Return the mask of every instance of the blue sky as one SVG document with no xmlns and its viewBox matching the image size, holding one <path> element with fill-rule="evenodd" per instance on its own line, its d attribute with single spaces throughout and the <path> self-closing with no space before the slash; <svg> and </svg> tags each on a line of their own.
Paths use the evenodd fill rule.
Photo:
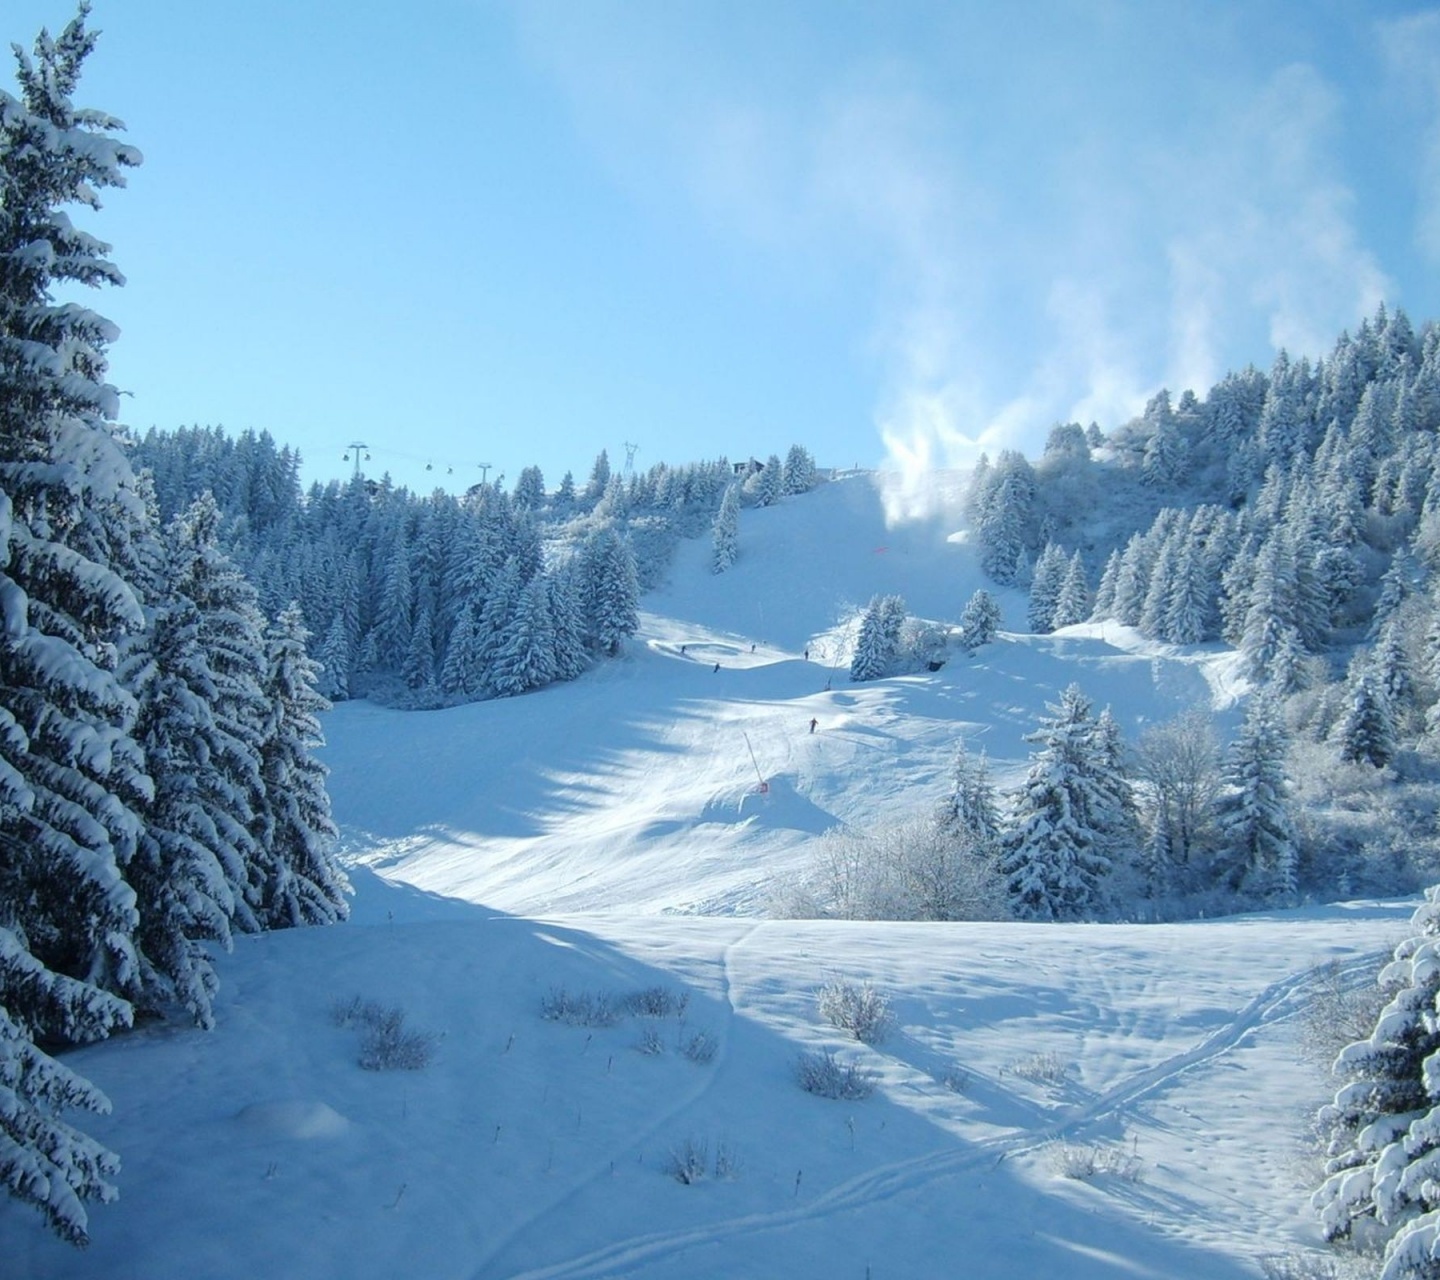
<svg viewBox="0 0 1440 1280">
<path fill-rule="evenodd" d="M 1383 299 L 1420 321 L 1440 315 L 1440 10 L 1378 0 L 1224 3 L 941 3 L 417 0 L 404 6 L 372 0 L 96 0 L 92 23 L 104 32 L 78 98 L 123 118 L 147 161 L 88 226 L 111 243 L 130 284 L 98 301 L 123 330 L 111 363 L 131 425 L 261 427 L 303 452 L 306 480 L 345 474 L 350 440 L 371 445 L 370 469 L 422 490 L 540 464 L 552 488 L 567 468 L 582 480 L 602 447 L 617 465 L 633 441 L 637 464 L 780 452 L 799 440 L 825 465 L 969 462 L 979 447 L 1038 447 L 1055 421 L 1123 422 L 1159 387 L 1205 389 L 1229 368 L 1269 363 L 1278 347 L 1316 356 Z M 60 0 L 8 0 L 2 35 L 25 44 L 72 13 Z"/>
</svg>

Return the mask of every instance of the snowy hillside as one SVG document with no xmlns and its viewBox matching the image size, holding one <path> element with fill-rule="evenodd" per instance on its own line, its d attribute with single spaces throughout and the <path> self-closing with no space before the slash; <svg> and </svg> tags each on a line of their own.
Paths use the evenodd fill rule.
<svg viewBox="0 0 1440 1280">
<path fill-rule="evenodd" d="M 1230 707 L 1229 655 L 1220 649 L 1178 649 L 1144 640 L 1114 623 L 1083 625 L 1045 636 L 1008 633 L 970 658 L 959 648 L 941 671 L 866 684 L 849 682 L 849 618 L 876 592 L 898 592 L 914 614 L 953 623 L 971 593 L 986 586 L 959 516 L 959 477 L 935 490 L 950 503 L 931 519 L 887 528 L 881 483 L 874 474 L 855 474 L 778 506 L 743 513 L 740 560 L 725 574 L 710 573 L 708 541 L 683 544 L 668 585 L 644 599 L 640 630 L 622 662 L 605 664 L 576 683 L 512 699 L 417 715 L 354 702 L 338 706 L 327 722 L 334 808 L 351 856 L 418 887 L 513 912 L 627 910 L 755 913 L 769 880 L 801 865 L 809 838 L 839 823 L 866 824 L 916 811 L 943 796 L 957 743 L 986 752 L 1001 783 L 1019 771 L 1030 749 L 1023 739 L 1067 684 L 1077 681 L 1099 707 L 1110 705 L 1127 734 L 1191 705 Z M 1008 625 L 1023 626 L 1024 596 L 998 590 Z"/>
<path fill-rule="evenodd" d="M 1020 769 L 1037 716 L 1073 679 L 1128 732 L 1198 703 L 1232 714 L 1225 652 L 1155 646 L 1110 623 L 1000 640 L 935 672 L 854 686 L 845 677 L 845 620 L 875 591 L 901 592 L 912 612 L 950 621 L 982 580 L 956 515 L 888 530 L 874 477 L 850 476 L 773 508 L 743 512 L 735 568 L 713 576 L 703 542 L 684 546 L 667 587 L 650 595 L 626 658 L 537 694 L 426 713 L 347 703 L 326 718 L 334 804 L 358 892 L 349 924 L 244 937 L 223 961 L 214 1033 L 157 1025 L 67 1056 L 115 1105 L 89 1128 L 124 1158 L 121 1201 L 94 1209 L 87 1252 L 58 1243 L 23 1206 L 0 1202 L 0 1276 L 43 1278 L 433 1277 L 478 1280 L 601 1277 L 942 1277 L 1028 1276 L 1248 1278 L 1262 1256 L 1318 1243 L 1309 1210 L 1308 1118 L 1328 1090 L 1322 1070 L 1299 1053 L 1307 999 L 1333 976 L 1361 983 L 1404 931 L 1413 903 L 1360 903 L 1180 925 L 869 924 L 761 919 L 769 882 L 804 863 L 808 839 L 833 825 L 902 816 L 938 799 L 958 739 L 987 751 L 1001 783 Z M 355 998 L 404 1009 L 409 1027 L 432 1036 L 430 1062 L 419 1071 L 363 1071 L 357 1063 L 363 1028 L 336 1015 Z M 814 990 L 833 977 L 871 983 L 890 998 L 894 1028 L 875 1046 L 859 1044 L 819 1018 Z M 831 1050 L 875 1084 L 873 1095 L 839 1102 L 806 1094 L 795 1081 L 798 1055 Z M 1002 599 L 1011 626 L 1024 616 L 1017 596 Z"/>
</svg>

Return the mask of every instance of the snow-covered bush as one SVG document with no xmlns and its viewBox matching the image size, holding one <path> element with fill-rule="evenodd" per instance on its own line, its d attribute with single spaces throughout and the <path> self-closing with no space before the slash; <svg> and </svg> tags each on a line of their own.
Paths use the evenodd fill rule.
<svg viewBox="0 0 1440 1280">
<path fill-rule="evenodd" d="M 347 1000 L 334 1002 L 331 1007 L 331 1020 L 336 1026 L 358 1030 L 360 1034 L 359 1065 L 367 1071 L 422 1070 L 431 1063 L 438 1040 L 435 1034 L 407 1028 L 405 1011 L 397 1006 L 385 1006 L 357 995 Z"/>
<path fill-rule="evenodd" d="M 651 986 L 626 994 L 620 1002 L 625 1012 L 635 1016 L 662 1018 L 672 1016 L 683 1018 L 689 1004 L 689 993 L 676 991 L 662 986 Z"/>
<path fill-rule="evenodd" d="M 694 1185 L 705 1178 L 709 1169 L 709 1156 L 708 1143 L 694 1138 L 687 1138 L 669 1151 L 664 1171 L 682 1185 Z"/>
<path fill-rule="evenodd" d="M 877 1084 L 874 1075 L 852 1062 L 839 1062 L 831 1049 L 818 1052 L 801 1051 L 796 1060 L 795 1067 L 797 1081 L 806 1092 L 834 1100 L 861 1100 L 872 1095 Z"/>
<path fill-rule="evenodd" d="M 717 1142 L 712 1162 L 708 1141 L 688 1137 L 669 1151 L 663 1166 L 665 1172 L 683 1185 L 694 1185 L 709 1176 L 722 1180 L 734 1178 L 740 1170 L 740 1163 L 735 1147 L 724 1141 Z"/>
<path fill-rule="evenodd" d="M 1056 1086 L 1064 1083 L 1069 1074 L 1070 1064 L 1055 1051 L 1042 1051 L 1011 1062 L 1007 1068 L 1008 1072 L 1032 1083 Z"/>
<path fill-rule="evenodd" d="M 858 985 L 842 977 L 836 976 L 827 981 L 816 993 L 817 1008 L 820 1015 L 833 1026 L 850 1034 L 863 1043 L 873 1045 L 881 1043 L 893 1027 L 895 1019 L 886 996 L 867 981 Z"/>
<path fill-rule="evenodd" d="M 636 1044 L 637 1051 L 646 1056 L 658 1056 L 664 1053 L 664 1042 L 658 1030 L 652 1025 L 646 1025 L 641 1028 Z"/>
<path fill-rule="evenodd" d="M 1304 1252 L 1290 1251 L 1282 1254 L 1263 1255 L 1257 1260 L 1264 1280 L 1368 1280 L 1375 1272 L 1369 1259 L 1354 1257 L 1342 1259 L 1312 1251 Z"/>
<path fill-rule="evenodd" d="M 613 994 L 583 992 L 573 994 L 563 987 L 552 987 L 541 1001 L 541 1017 L 550 1021 L 557 1021 L 576 1026 L 607 1027 L 615 1025 L 623 1017 L 623 1011 Z"/>
<path fill-rule="evenodd" d="M 1051 1166 L 1059 1176 L 1079 1180 L 1086 1180 L 1096 1176 L 1107 1175 L 1126 1181 L 1135 1181 L 1139 1177 L 1141 1162 L 1134 1149 L 1128 1150 L 1121 1144 L 1095 1142 L 1091 1143 L 1077 1143 L 1062 1141 L 1051 1144 L 1048 1150 Z"/>
<path fill-rule="evenodd" d="M 704 1029 L 698 1029 L 681 1037 L 677 1046 L 681 1056 L 699 1065 L 705 1065 L 712 1061 L 718 1049 L 718 1042 L 712 1033 Z"/>
<path fill-rule="evenodd" d="M 830 918 L 884 920 L 975 920 L 1007 918 L 1007 906 L 1003 887 L 986 841 L 968 828 L 922 815 L 885 827 L 863 832 L 837 827 L 821 836 L 802 881 L 776 886 L 774 912 L 793 918 Z"/>
</svg>

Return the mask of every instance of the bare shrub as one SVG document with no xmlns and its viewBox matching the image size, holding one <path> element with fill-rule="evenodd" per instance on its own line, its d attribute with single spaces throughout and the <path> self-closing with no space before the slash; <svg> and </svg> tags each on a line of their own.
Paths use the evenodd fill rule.
<svg viewBox="0 0 1440 1280">
<path fill-rule="evenodd" d="M 335 1000 L 330 1007 L 330 1016 L 332 1024 L 338 1027 L 348 1029 L 371 1024 L 383 1014 L 383 1008 L 377 1002 L 366 1000 L 357 994 L 345 1000 Z"/>
<path fill-rule="evenodd" d="M 673 1016 L 680 1018 L 684 1016 L 688 1008 L 690 996 L 688 992 L 679 992 L 660 986 L 654 986 L 631 992 L 620 1003 L 626 1013 L 636 1016 L 658 1018 Z"/>
<path fill-rule="evenodd" d="M 658 1056 L 664 1053 L 664 1043 L 658 1030 L 652 1026 L 643 1026 L 641 1030 L 635 1047 L 639 1052 L 648 1056 Z"/>
<path fill-rule="evenodd" d="M 433 1057 L 437 1039 L 434 1034 L 405 1028 L 405 1012 L 398 1007 L 381 1008 L 375 1005 L 373 1013 L 367 1013 L 361 1035 L 359 1064 L 363 1069 L 376 1071 L 399 1070 L 419 1070 L 429 1065 Z"/>
<path fill-rule="evenodd" d="M 686 1059 L 699 1065 L 707 1064 L 712 1061 L 718 1049 L 718 1042 L 711 1033 L 703 1029 L 697 1029 L 687 1035 L 683 1035 L 678 1044 L 678 1050 Z"/>
<path fill-rule="evenodd" d="M 709 1155 L 709 1144 L 703 1140 L 690 1137 L 671 1149 L 663 1165 L 664 1171 L 682 1185 L 693 1185 L 710 1176 L 720 1180 L 729 1180 L 737 1176 L 741 1167 L 737 1152 L 731 1144 L 723 1141 L 717 1143 L 713 1162 Z"/>
<path fill-rule="evenodd" d="M 704 1179 L 709 1168 L 708 1144 L 702 1140 L 688 1138 L 671 1150 L 665 1165 L 665 1172 L 683 1185 L 692 1185 Z"/>
<path fill-rule="evenodd" d="M 1070 1065 L 1054 1051 L 1041 1052 L 1013 1061 L 1006 1069 L 1010 1073 L 1033 1083 L 1057 1086 L 1064 1083 L 1069 1073 Z"/>
<path fill-rule="evenodd" d="M 1342 1257 L 1316 1252 L 1293 1251 L 1264 1255 L 1257 1259 L 1263 1277 L 1267 1280 L 1365 1280 L 1378 1274 L 1378 1267 L 1373 1260 L 1353 1255 Z"/>
<path fill-rule="evenodd" d="M 1142 1163 L 1134 1149 L 1127 1151 L 1122 1145 L 1101 1143 L 1079 1144 L 1068 1142 L 1056 1142 L 1049 1147 L 1051 1167 L 1058 1175 L 1079 1180 L 1087 1180 L 1098 1175 L 1107 1175 L 1127 1181 L 1137 1181 Z"/>
<path fill-rule="evenodd" d="M 938 1083 L 948 1091 L 959 1094 L 964 1094 L 967 1090 L 971 1081 L 971 1073 L 965 1068 L 958 1064 L 950 1064 L 936 1078 Z"/>
<path fill-rule="evenodd" d="M 1307 1005 L 1302 1019 L 1301 1042 L 1308 1055 L 1328 1067 L 1345 1047 L 1357 1041 L 1368 1039 L 1375 1028 L 1380 1013 L 1394 994 L 1394 990 L 1380 985 L 1371 973 L 1358 983 L 1350 981 L 1337 963 L 1331 962 L 1325 969 L 1318 987 Z"/>
<path fill-rule="evenodd" d="M 572 994 L 563 987 L 552 987 L 541 1002 L 541 1017 L 547 1020 L 562 1022 L 572 1026 L 609 1027 L 620 1021 L 622 1012 L 612 994 L 583 992 Z"/>
<path fill-rule="evenodd" d="M 795 1067 L 797 1079 L 802 1089 L 818 1096 L 838 1100 L 860 1100 L 868 1097 L 875 1091 L 876 1083 L 874 1075 L 852 1062 L 842 1064 L 829 1049 L 818 1052 L 800 1052 Z"/>
<path fill-rule="evenodd" d="M 849 1033 L 862 1043 L 874 1045 L 882 1042 L 895 1023 L 886 996 L 872 987 L 868 981 L 858 985 L 837 975 L 816 992 L 817 1007 L 821 1016 L 833 1026 Z"/>
</svg>

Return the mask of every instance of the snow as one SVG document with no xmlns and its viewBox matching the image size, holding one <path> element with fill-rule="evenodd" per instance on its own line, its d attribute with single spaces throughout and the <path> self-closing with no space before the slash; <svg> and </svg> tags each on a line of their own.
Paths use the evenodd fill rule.
<svg viewBox="0 0 1440 1280">
<path fill-rule="evenodd" d="M 1413 902 L 1356 902 L 1178 925 L 879 924 L 762 919 L 770 881 L 803 866 L 811 838 L 835 823 L 901 818 L 942 798 L 961 735 L 1004 787 L 1024 776 L 1026 735 L 1071 680 L 1130 733 L 1225 690 L 1225 651 L 1152 645 L 1111 626 L 1039 636 L 1011 633 L 933 673 L 851 685 L 843 639 L 849 610 L 879 591 L 901 593 L 914 613 L 951 620 L 983 580 L 954 514 L 888 530 L 874 478 L 857 475 L 741 517 L 736 564 L 715 576 L 708 536 L 683 546 L 669 586 L 648 596 L 625 656 L 566 686 L 441 712 L 398 712 L 347 702 L 325 717 L 332 797 L 357 895 L 348 924 L 243 937 L 222 957 L 213 1033 L 159 1023 L 65 1057 L 115 1104 L 86 1128 L 123 1158 L 120 1202 L 91 1211 L 92 1246 L 80 1253 L 49 1237 L 32 1211 L 0 1203 L 0 1274 L 61 1280 L 182 1275 L 485 1278 L 945 1275 L 963 1258 L 966 1277 L 1254 1277 L 1259 1254 L 1319 1245 L 1307 1119 L 1334 1087 L 1298 1050 L 1305 1003 L 1332 963 L 1365 982 L 1407 928 Z M 356 997 L 404 1008 L 408 1026 L 435 1037 L 430 1065 L 413 1073 L 360 1070 L 358 1030 L 337 1024 L 331 1009 Z M 659 986 L 689 998 L 683 1015 L 585 1027 L 540 1016 L 554 992 L 624 995 Z M 868 982 L 890 998 L 896 1029 L 875 1047 L 847 1040 L 816 1013 L 815 990 L 833 976 Z M 876 1074 L 873 1097 L 840 1103 L 802 1093 L 793 1076 L 798 1053 L 828 1049 Z M 1137 1176 L 1060 1177 L 1054 1154 L 1064 1144 L 1108 1144 L 1139 1161 Z M 664 1170 L 683 1143 L 707 1144 L 712 1176 L 684 1186 Z M 710 1062 L 689 1061 L 679 1047 L 701 1030 L 718 1046 Z M 1011 627 L 1025 616 L 1017 593 L 995 591 Z M 1055 1065 L 1049 1083 L 1025 1066 L 1040 1054 Z M 722 1149 L 738 1163 L 730 1177 L 712 1175 Z"/>
</svg>

